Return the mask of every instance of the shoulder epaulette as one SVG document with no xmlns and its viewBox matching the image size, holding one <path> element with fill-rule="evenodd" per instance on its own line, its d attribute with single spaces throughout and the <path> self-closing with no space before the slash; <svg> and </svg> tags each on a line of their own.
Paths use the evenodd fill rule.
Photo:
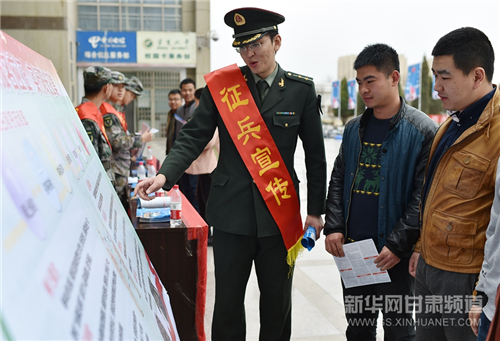
<svg viewBox="0 0 500 341">
<path fill-rule="evenodd" d="M 313 78 L 311 77 L 306 76 L 290 72 L 286 71 L 285 74 L 287 78 L 297 80 L 303 82 L 303 83 L 312 84 Z"/>
</svg>

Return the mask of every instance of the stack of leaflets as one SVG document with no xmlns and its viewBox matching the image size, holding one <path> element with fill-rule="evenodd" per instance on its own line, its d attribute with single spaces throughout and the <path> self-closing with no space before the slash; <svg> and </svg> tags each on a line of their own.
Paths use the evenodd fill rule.
<svg viewBox="0 0 500 341">
<path fill-rule="evenodd" d="M 156 222 L 170 222 L 170 208 L 138 208 L 136 212 L 136 216 L 138 217 L 139 222 L 147 223 Z"/>
<path fill-rule="evenodd" d="M 136 215 L 140 222 L 170 222 L 170 197 L 156 197 L 150 201 L 139 199 L 137 208 Z"/>
</svg>

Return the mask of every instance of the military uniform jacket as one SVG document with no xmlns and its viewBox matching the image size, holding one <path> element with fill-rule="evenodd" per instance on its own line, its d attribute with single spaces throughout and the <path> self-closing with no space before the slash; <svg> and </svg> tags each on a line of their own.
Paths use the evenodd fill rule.
<svg viewBox="0 0 500 341">
<path fill-rule="evenodd" d="M 101 107 L 101 111 L 104 115 L 104 124 L 108 138 L 112 146 L 111 167 L 114 173 L 128 178 L 130 171 L 131 157 L 130 150 L 134 148 L 138 148 L 141 146 L 140 137 L 130 135 L 124 128 L 118 116 L 119 114 L 115 107 L 114 107 L 108 103 L 104 103 Z"/>
<path fill-rule="evenodd" d="M 191 119 L 184 127 L 159 172 L 168 178 L 164 188 L 169 189 L 173 186 L 183 173 L 199 155 L 213 136 L 216 126 L 219 130 L 220 150 L 218 165 L 211 175 L 212 181 L 210 193 L 207 204 L 207 222 L 215 228 L 230 233 L 263 237 L 280 234 L 280 232 L 238 152 L 226 128 L 209 91 L 203 91 L 200 103 Z M 307 213 L 313 215 L 324 214 L 326 190 L 326 165 L 323 134 L 313 80 L 283 71 L 278 64 L 278 73 L 263 104 L 261 104 L 252 75 L 248 67 L 241 68 L 253 97 L 290 173 L 297 193 L 299 193 L 299 181 L 294 170 L 294 155 L 297 143 L 297 137 L 301 138 L 306 157 L 307 179 Z"/>
<path fill-rule="evenodd" d="M 102 114 L 94 103 L 84 98 L 81 104 L 76 109 L 79 116 L 91 142 L 99 157 L 111 181 L 114 181 L 114 175 L 111 169 L 111 161 L 112 150 L 103 132 L 100 127 Z"/>
</svg>

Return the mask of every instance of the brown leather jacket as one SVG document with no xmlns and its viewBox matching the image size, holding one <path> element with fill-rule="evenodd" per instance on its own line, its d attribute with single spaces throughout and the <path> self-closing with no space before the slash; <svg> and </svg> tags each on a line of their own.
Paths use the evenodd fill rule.
<svg viewBox="0 0 500 341">
<path fill-rule="evenodd" d="M 497 163 L 500 153 L 500 92 L 497 88 L 493 97 L 487 105 L 476 124 L 464 132 L 444 154 L 436 167 L 425 201 L 425 206 L 421 212 L 421 236 L 415 247 L 415 252 L 420 252 L 427 264 L 443 270 L 462 273 L 479 273 L 484 257 L 485 234 L 490 218 L 490 212 L 495 192 L 495 180 Z M 452 119 L 448 119 L 438 130 L 430 151 L 429 160 L 432 158 L 440 141 L 450 124 Z"/>
</svg>

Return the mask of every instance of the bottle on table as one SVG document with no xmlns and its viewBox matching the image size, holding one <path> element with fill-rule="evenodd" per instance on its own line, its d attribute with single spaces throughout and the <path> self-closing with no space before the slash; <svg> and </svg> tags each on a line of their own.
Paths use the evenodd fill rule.
<svg viewBox="0 0 500 341">
<path fill-rule="evenodd" d="M 152 146 L 148 146 L 146 150 L 144 151 L 143 155 L 143 159 L 144 159 L 148 162 L 150 161 L 148 160 L 153 160 L 153 155 L 151 147 Z"/>
<path fill-rule="evenodd" d="M 143 158 L 145 159 L 146 165 L 147 177 L 155 177 L 156 175 L 156 168 L 154 164 L 154 159 L 152 151 L 151 146 L 148 146 L 146 150 L 145 150 L 143 154 Z"/>
<path fill-rule="evenodd" d="M 142 161 L 140 161 L 137 170 L 137 174 L 138 180 L 144 180 L 146 177 L 146 170 Z"/>
<path fill-rule="evenodd" d="M 182 200 L 180 191 L 178 185 L 174 185 L 170 193 L 170 209 L 171 207 L 170 215 L 170 226 L 173 227 L 181 227 L 182 223 L 181 214 Z"/>
<path fill-rule="evenodd" d="M 148 158 L 147 165 L 147 177 L 155 177 L 156 175 L 156 167 L 154 165 L 153 159 L 149 160 Z"/>
</svg>

